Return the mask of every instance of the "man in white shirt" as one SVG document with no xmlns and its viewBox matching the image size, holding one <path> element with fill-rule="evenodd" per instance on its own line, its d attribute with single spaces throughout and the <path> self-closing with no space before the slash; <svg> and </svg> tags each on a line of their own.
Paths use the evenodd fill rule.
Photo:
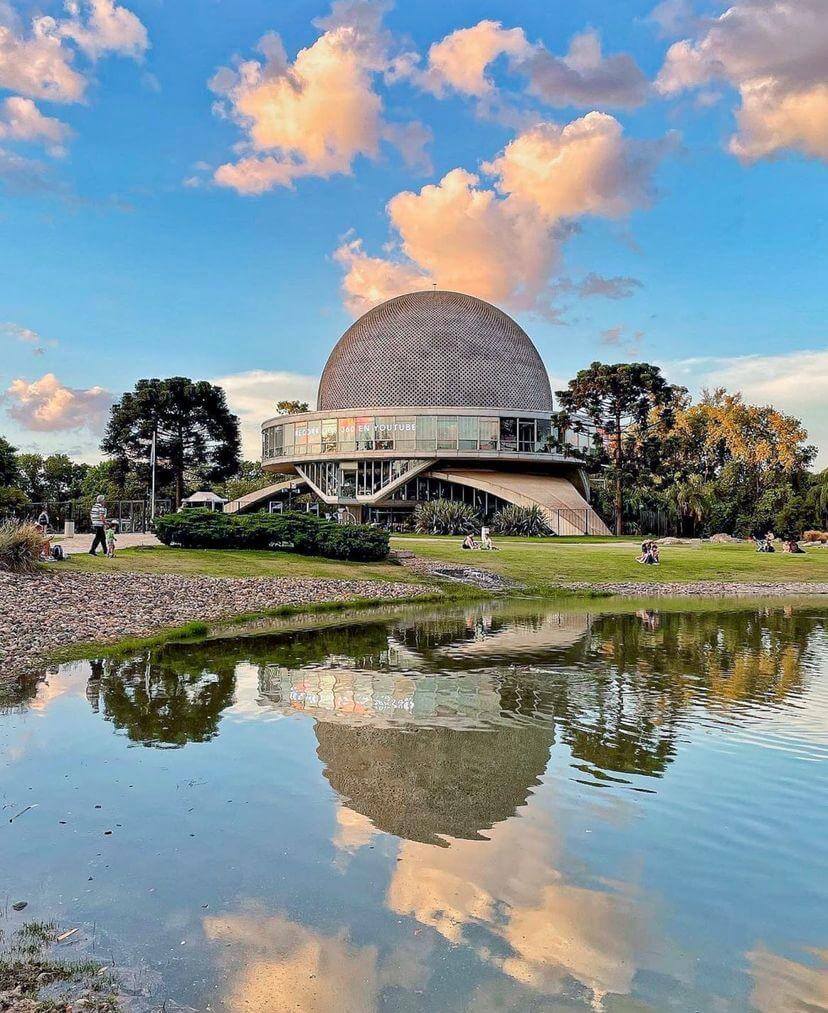
<svg viewBox="0 0 828 1013">
<path fill-rule="evenodd" d="M 107 512 L 104 503 L 104 495 L 98 495 L 95 502 L 91 508 L 90 515 L 91 524 L 94 537 L 89 551 L 91 555 L 95 555 L 99 544 L 104 554 L 106 554 L 105 529 Z"/>
</svg>

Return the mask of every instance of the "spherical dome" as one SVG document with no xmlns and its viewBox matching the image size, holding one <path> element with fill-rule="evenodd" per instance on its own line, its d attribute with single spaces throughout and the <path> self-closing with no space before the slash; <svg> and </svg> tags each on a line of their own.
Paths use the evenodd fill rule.
<svg viewBox="0 0 828 1013">
<path fill-rule="evenodd" d="M 489 303 L 468 295 L 445 291 L 421 291 L 393 298 L 367 311 L 343 334 L 329 357 L 320 382 L 318 405 L 320 411 L 354 408 L 434 406 L 485 407 L 551 412 L 552 398 L 548 375 L 538 352 L 527 334 L 511 317 Z"/>
</svg>

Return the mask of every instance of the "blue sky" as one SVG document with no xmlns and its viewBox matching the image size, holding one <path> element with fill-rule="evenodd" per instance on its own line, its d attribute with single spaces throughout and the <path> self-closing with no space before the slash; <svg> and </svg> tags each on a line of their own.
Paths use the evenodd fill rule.
<svg viewBox="0 0 828 1013">
<path fill-rule="evenodd" d="M 822 0 L 803 0 L 793 15 L 782 0 L 739 0 L 725 19 L 723 4 L 628 2 L 397 3 L 226 0 L 86 0 L 78 4 L 0 2 L 0 430 L 23 448 L 62 449 L 92 460 L 108 402 L 140 377 L 179 374 L 222 379 L 249 432 L 280 395 L 311 391 L 328 351 L 357 311 L 422 279 L 491 298 L 517 317 L 532 336 L 557 382 L 593 359 L 648 358 L 691 387 L 721 382 L 803 416 L 817 442 L 828 441 L 825 309 L 828 124 L 828 35 Z M 35 59 L 46 53 L 54 68 L 52 82 L 40 80 Z"/>
</svg>

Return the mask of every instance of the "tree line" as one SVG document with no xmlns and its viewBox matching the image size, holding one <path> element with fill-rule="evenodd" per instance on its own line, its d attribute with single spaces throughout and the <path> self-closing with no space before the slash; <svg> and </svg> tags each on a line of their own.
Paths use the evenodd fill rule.
<svg viewBox="0 0 828 1013">
<path fill-rule="evenodd" d="M 587 447 L 570 445 L 559 435 L 556 448 L 579 460 L 591 477 L 594 506 L 620 533 L 637 531 L 648 514 L 661 513 L 676 534 L 701 535 L 723 532 L 743 536 L 765 530 L 798 536 L 807 527 L 828 527 L 828 470 L 815 474 L 810 470 L 816 454 L 800 421 L 772 407 L 748 404 L 741 394 L 718 389 L 705 392 L 694 402 L 685 388 L 668 382 L 658 367 L 647 363 L 593 363 L 557 392 L 556 432 L 588 434 Z M 0 513 L 11 513 L 29 503 L 64 501 L 103 493 L 109 499 L 145 499 L 149 492 L 153 443 L 156 456 L 156 494 L 178 505 L 187 493 L 208 487 L 231 500 L 272 483 L 258 462 L 241 460 L 239 418 L 229 410 L 224 389 L 205 381 L 175 377 L 140 380 L 113 405 L 100 448 L 106 460 L 96 465 L 77 464 L 64 454 L 19 453 L 0 435 Z M 309 410 L 306 402 L 278 401 L 275 411 L 289 414 Z"/>
</svg>

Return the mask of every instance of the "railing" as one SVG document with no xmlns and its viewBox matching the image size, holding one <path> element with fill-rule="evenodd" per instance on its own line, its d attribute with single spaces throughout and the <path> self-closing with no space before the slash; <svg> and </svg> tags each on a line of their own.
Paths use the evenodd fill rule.
<svg viewBox="0 0 828 1013">
<path fill-rule="evenodd" d="M 37 521 L 44 509 L 48 515 L 50 530 L 61 532 L 66 521 L 74 522 L 76 533 L 87 533 L 91 531 L 90 511 L 94 501 L 93 497 L 81 497 L 74 500 L 31 502 L 10 511 L 6 516 L 22 521 Z M 151 523 L 151 508 L 148 500 L 115 500 L 106 503 L 108 519 L 116 521 L 121 532 L 131 533 L 149 531 Z M 172 506 L 171 499 L 156 500 L 156 516 L 170 512 Z"/>
</svg>

